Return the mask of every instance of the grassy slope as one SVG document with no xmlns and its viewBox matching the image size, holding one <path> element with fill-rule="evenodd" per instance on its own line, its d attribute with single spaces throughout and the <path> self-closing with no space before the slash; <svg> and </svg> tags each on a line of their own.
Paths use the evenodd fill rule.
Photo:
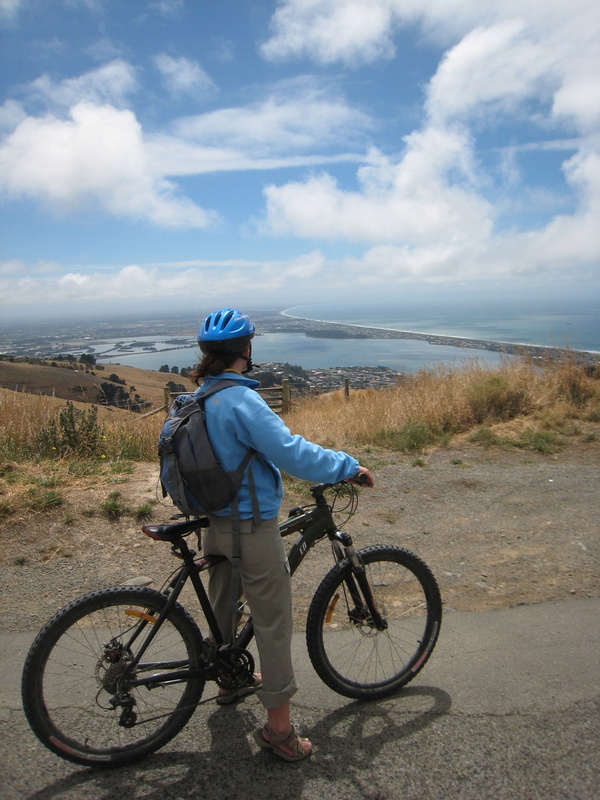
<svg viewBox="0 0 600 800">
<path fill-rule="evenodd" d="M 108 376 L 115 373 L 126 382 L 123 388 L 127 390 L 133 385 L 142 399 L 150 401 L 153 407 L 163 405 L 163 390 L 168 380 L 183 384 L 191 390 L 194 388 L 190 381 L 178 375 L 174 375 L 119 365 L 105 364 L 103 370 L 94 370 L 97 374 L 86 373 L 84 365 L 75 365 L 78 371 L 65 367 L 55 367 L 19 362 L 0 361 L 0 388 L 53 396 L 66 400 L 85 402 L 97 402 L 100 393 L 98 388 L 101 383 L 108 380 Z"/>
</svg>

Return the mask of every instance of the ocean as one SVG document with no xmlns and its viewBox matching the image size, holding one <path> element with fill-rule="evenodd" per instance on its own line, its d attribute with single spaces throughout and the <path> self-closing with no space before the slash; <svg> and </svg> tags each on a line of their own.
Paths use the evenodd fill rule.
<svg viewBox="0 0 600 800">
<path fill-rule="evenodd" d="M 545 308 L 532 311 L 514 305 L 482 308 L 469 304 L 411 309 L 410 313 L 393 304 L 339 304 L 323 303 L 288 307 L 285 315 L 356 325 L 504 342 L 542 345 L 600 352 L 600 312 L 592 307 Z M 472 348 L 430 344 L 425 341 L 405 339 L 323 339 L 307 337 L 300 333 L 261 333 L 259 328 L 253 346 L 254 362 L 286 362 L 309 369 L 358 366 L 385 366 L 404 373 L 412 373 L 435 364 L 458 365 L 474 358 L 488 364 L 499 364 L 503 357 L 498 353 Z M 195 365 L 200 354 L 194 340 L 182 341 L 182 337 L 138 337 L 131 340 L 105 340 L 93 343 L 94 354 L 106 353 L 111 362 L 155 370 L 164 365 L 181 368 Z M 145 348 L 154 347 L 159 352 L 149 351 Z"/>
<path fill-rule="evenodd" d="M 588 303 L 584 309 L 580 304 L 570 303 L 559 308 L 548 306 L 534 310 L 522 303 L 481 306 L 471 302 L 463 305 L 458 303 L 430 305 L 424 309 L 403 309 L 396 304 L 316 304 L 291 307 L 285 310 L 288 315 L 366 326 L 487 340 L 561 347 L 570 347 L 577 350 L 600 351 L 600 303 Z"/>
</svg>

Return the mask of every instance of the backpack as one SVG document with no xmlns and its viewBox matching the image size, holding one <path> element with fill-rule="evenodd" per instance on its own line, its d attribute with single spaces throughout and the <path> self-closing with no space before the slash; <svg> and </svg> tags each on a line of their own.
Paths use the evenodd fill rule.
<svg viewBox="0 0 600 800">
<path fill-rule="evenodd" d="M 177 396 L 159 435 L 158 450 L 160 461 L 160 480 L 162 485 L 163 497 L 169 496 L 180 511 L 187 516 L 198 516 L 204 513 L 217 511 L 233 503 L 237 512 L 237 493 L 243 479 L 246 468 L 256 453 L 249 449 L 235 471 L 229 472 L 225 471 L 216 457 L 209 439 L 205 424 L 204 400 L 209 396 L 230 386 L 239 385 L 235 380 L 220 380 L 204 392 Z"/>
</svg>

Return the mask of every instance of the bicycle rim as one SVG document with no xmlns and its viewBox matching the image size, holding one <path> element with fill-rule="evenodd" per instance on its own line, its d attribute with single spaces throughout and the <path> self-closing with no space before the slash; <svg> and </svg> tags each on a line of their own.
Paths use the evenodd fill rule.
<svg viewBox="0 0 600 800">
<path fill-rule="evenodd" d="M 310 606 L 307 623 L 307 644 L 312 663 L 322 680 L 334 690 L 346 696 L 361 699 L 375 699 L 390 695 L 415 677 L 430 656 L 438 636 L 441 623 L 442 605 L 438 587 L 433 575 L 421 559 L 402 548 L 377 546 L 360 551 L 376 605 L 385 622 L 385 629 L 379 631 L 368 614 L 363 600 L 358 606 L 351 594 L 352 568 L 347 559 L 334 567 L 319 586 Z"/>
<path fill-rule="evenodd" d="M 139 680 L 173 669 L 200 666 L 200 632 L 193 620 L 178 603 L 160 627 L 137 667 L 128 673 L 127 666 L 148 634 L 166 601 L 164 595 L 147 588 L 114 588 L 100 591 L 76 600 L 56 615 L 38 635 L 26 660 L 23 676 L 23 705 L 30 725 L 40 740 L 58 755 L 82 765 L 111 766 L 141 757 L 165 744 L 186 724 L 202 694 L 204 683 L 201 679 L 172 683 L 158 683 L 152 687 L 131 685 L 129 678 Z M 110 700 L 120 691 L 127 704 L 114 705 Z"/>
</svg>

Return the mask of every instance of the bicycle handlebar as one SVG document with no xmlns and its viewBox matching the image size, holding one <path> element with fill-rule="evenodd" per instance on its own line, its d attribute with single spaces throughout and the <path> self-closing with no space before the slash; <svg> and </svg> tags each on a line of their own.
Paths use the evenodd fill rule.
<svg viewBox="0 0 600 800">
<path fill-rule="evenodd" d="M 310 493 L 315 499 L 322 498 L 325 491 L 330 488 L 342 484 L 347 484 L 365 487 L 365 486 L 370 488 L 372 485 L 369 480 L 368 476 L 363 473 L 358 473 L 355 477 L 341 480 L 341 481 L 329 483 L 321 483 L 310 486 Z"/>
<path fill-rule="evenodd" d="M 353 478 L 348 480 L 348 482 L 361 486 L 366 486 L 370 488 L 373 487 L 368 477 L 365 473 L 359 473 Z"/>
</svg>

